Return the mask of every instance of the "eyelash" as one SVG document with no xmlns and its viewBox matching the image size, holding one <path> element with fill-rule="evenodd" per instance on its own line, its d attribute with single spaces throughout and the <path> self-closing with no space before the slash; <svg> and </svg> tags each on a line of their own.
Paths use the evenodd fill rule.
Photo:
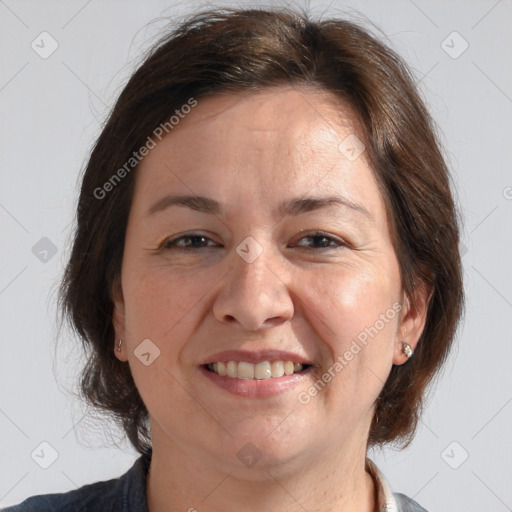
<svg viewBox="0 0 512 512">
<path fill-rule="evenodd" d="M 209 247 L 200 247 L 180 246 L 176 243 L 181 240 L 188 240 L 200 238 L 207 240 L 211 240 L 206 235 L 190 233 L 191 234 L 182 235 L 174 239 L 164 241 L 161 248 L 165 250 L 171 250 L 178 249 L 187 251 L 188 250 L 206 249 Z M 317 249 L 324 250 L 343 248 L 348 246 L 348 244 L 342 240 L 327 234 L 320 231 L 314 231 L 303 237 L 299 241 L 310 238 L 310 239 L 319 238 L 328 240 L 330 242 L 335 242 L 338 246 L 317 247 Z M 309 247 L 303 247 L 307 249 L 312 249 Z"/>
</svg>

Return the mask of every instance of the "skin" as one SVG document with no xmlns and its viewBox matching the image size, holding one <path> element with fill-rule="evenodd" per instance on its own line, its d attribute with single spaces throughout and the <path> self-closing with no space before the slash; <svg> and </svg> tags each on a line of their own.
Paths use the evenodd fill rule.
<svg viewBox="0 0 512 512">
<path fill-rule="evenodd" d="M 419 286 L 414 310 L 404 296 L 384 203 L 364 153 L 352 162 L 337 147 L 348 135 L 360 133 L 357 121 L 351 110 L 332 94 L 314 89 L 283 87 L 254 93 L 216 95 L 202 100 L 142 161 L 136 173 L 135 192 L 127 227 L 120 288 L 115 291 L 114 327 L 123 344 L 116 357 L 129 363 L 136 384 L 150 414 L 153 454 L 147 482 L 148 507 L 151 512 L 196 510 L 201 511 L 374 511 L 374 483 L 364 467 L 368 435 L 376 400 L 393 365 L 406 363 L 402 340 L 414 348 L 425 324 L 426 298 Z M 296 388 L 263 400 L 236 396 L 218 388 L 201 375 L 198 364 L 207 356 L 227 349 L 257 349 L 279 348 L 306 356 L 317 365 L 313 374 Z M 398 303 L 402 308 L 323 389 L 305 405 L 297 399 L 348 350 L 357 336 Z M 300 197 L 342 196 L 367 210 L 368 216 L 346 206 L 335 205 L 296 216 L 280 216 L 275 209 L 282 201 Z M 225 213 L 213 215 L 175 206 L 147 216 L 150 207 L 167 194 L 196 194 L 214 199 L 224 205 Z M 160 349 L 160 355 L 147 367 L 133 354 L 139 343 L 148 338 Z M 235 250 L 250 235 L 264 249 L 261 255 L 249 264 Z M 262 458 L 250 469 L 240 462 L 236 452 L 249 442 L 256 446 Z M 163 245 L 165 241 L 190 233 L 208 238 L 194 241 L 191 249 Z M 334 240 L 309 238 L 318 229 Z"/>
</svg>

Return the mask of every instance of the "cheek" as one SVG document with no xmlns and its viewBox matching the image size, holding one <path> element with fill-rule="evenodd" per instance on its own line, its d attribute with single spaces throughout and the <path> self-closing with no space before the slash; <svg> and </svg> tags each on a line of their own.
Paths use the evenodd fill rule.
<svg viewBox="0 0 512 512">
<path fill-rule="evenodd" d="M 397 266 L 390 266 L 386 269 L 368 266 L 356 268 L 352 267 L 341 267 L 323 276 L 317 273 L 304 282 L 303 289 L 307 290 L 305 314 L 309 311 L 308 319 L 329 350 L 332 361 L 341 361 L 343 365 L 343 380 L 353 378 L 356 374 L 367 382 L 368 373 L 373 374 L 372 381 L 386 376 L 391 364 L 396 331 L 399 319 L 399 309 L 400 286 Z"/>
<path fill-rule="evenodd" d="M 181 273 L 174 269 L 160 267 L 148 266 L 143 268 L 131 268 L 126 272 L 123 287 L 125 294 L 126 329 L 129 349 L 128 359 L 133 378 L 147 408 L 151 411 L 158 411 L 162 403 L 171 396 L 183 406 L 187 406 L 187 396 L 176 378 L 182 352 L 200 319 L 201 311 L 201 301 L 206 295 L 211 286 L 207 286 L 205 276 Z M 155 347 L 149 344 L 150 359 L 155 353 L 159 355 L 147 366 L 138 356 L 141 352 L 138 348 L 143 340 L 151 340 Z M 171 424 L 176 420 L 170 417 L 166 419 Z M 198 412 L 191 407 L 190 414 Z"/>
<path fill-rule="evenodd" d="M 144 336 L 165 342 L 181 322 L 188 320 L 188 316 L 193 315 L 194 308 L 199 307 L 202 299 L 206 297 L 210 288 L 206 276 L 192 273 L 184 273 L 172 268 L 164 266 L 160 268 L 148 267 L 144 269 L 134 269 L 131 276 L 123 287 L 126 291 L 126 318 L 128 329 L 139 337 Z"/>
<path fill-rule="evenodd" d="M 125 311 L 128 360 L 131 372 L 142 399 L 150 411 L 159 410 L 161 401 L 168 395 L 161 390 L 167 390 L 177 400 L 182 402 L 181 389 L 174 376 L 180 363 L 180 356 L 192 329 L 191 325 L 198 310 L 193 307 L 201 300 L 192 293 L 191 279 L 180 279 L 175 272 L 156 272 L 155 269 L 148 268 L 143 270 L 127 272 L 123 288 L 125 295 Z M 142 341 L 150 339 L 151 343 Z M 143 356 L 149 352 L 150 356 Z"/>
<path fill-rule="evenodd" d="M 331 327 L 335 334 L 344 335 L 348 334 L 355 335 L 354 328 L 361 330 L 375 323 L 393 304 L 399 296 L 400 292 L 399 276 L 394 268 L 378 268 L 374 266 L 366 265 L 344 267 L 340 265 L 335 265 L 336 269 L 324 273 L 316 272 L 310 276 L 306 284 L 303 274 L 300 279 L 304 282 L 303 289 L 309 291 L 308 305 L 314 308 L 325 323 Z"/>
<path fill-rule="evenodd" d="M 304 288 L 309 290 L 305 311 L 309 311 L 307 320 L 329 352 L 328 362 L 315 377 L 315 383 L 307 391 L 316 407 L 324 411 L 328 409 L 340 424 L 355 422 L 367 416 L 381 391 L 391 369 L 395 336 L 399 318 L 399 284 L 375 273 L 351 272 L 340 272 L 324 277 L 317 275 L 306 282 Z"/>
</svg>

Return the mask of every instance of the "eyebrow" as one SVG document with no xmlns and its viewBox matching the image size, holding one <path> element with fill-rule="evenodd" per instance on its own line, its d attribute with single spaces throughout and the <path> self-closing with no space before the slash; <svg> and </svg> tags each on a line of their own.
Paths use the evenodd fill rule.
<svg viewBox="0 0 512 512">
<path fill-rule="evenodd" d="M 279 205 L 277 213 L 283 216 L 294 216 L 334 206 L 343 206 L 352 210 L 372 220 L 372 215 L 362 206 L 343 197 L 335 196 L 328 197 L 302 197 L 289 200 L 284 202 Z M 194 195 L 168 195 L 156 201 L 146 213 L 146 218 L 174 206 L 184 207 L 198 212 L 222 216 L 225 215 L 225 211 L 221 204 L 215 200 L 207 197 Z"/>
</svg>

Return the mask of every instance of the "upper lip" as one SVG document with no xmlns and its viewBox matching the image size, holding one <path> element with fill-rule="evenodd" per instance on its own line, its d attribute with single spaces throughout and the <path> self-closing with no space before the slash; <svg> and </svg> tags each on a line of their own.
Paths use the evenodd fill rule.
<svg viewBox="0 0 512 512">
<path fill-rule="evenodd" d="M 205 358 L 200 364 L 203 365 L 218 362 L 234 361 L 238 362 L 242 361 L 256 364 L 265 361 L 269 361 L 269 362 L 281 360 L 286 361 L 290 361 L 298 363 L 311 365 L 314 363 L 306 357 L 294 353 L 278 350 L 271 349 L 267 350 L 260 350 L 256 351 L 242 350 L 229 350 L 216 353 Z"/>
</svg>

